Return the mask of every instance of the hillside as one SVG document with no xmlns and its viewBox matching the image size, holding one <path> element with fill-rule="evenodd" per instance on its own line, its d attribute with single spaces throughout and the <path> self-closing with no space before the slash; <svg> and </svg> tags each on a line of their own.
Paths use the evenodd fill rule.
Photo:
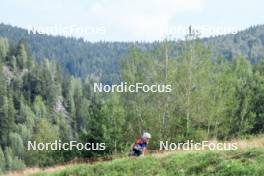
<svg viewBox="0 0 264 176">
<path fill-rule="evenodd" d="M 263 4 L 258 0 L 237 2 L 233 1 L 185 0 L 136 0 L 132 1 L 88 0 L 71 1 L 55 0 L 36 1 L 30 0 L 9 0 L 0 2 L 0 176 L 162 176 L 264 176 L 264 15 Z"/>
<path fill-rule="evenodd" d="M 54 60 L 59 63 L 63 71 L 72 75 L 78 76 L 85 78 L 89 75 L 104 82 L 115 82 L 119 77 L 119 60 L 126 55 L 131 48 L 135 46 L 143 50 L 151 50 L 162 45 L 161 42 L 148 43 L 142 42 L 130 43 L 132 42 L 106 42 L 102 41 L 93 43 L 84 41 L 83 39 L 68 38 L 60 36 L 53 36 L 49 35 L 28 33 L 28 31 L 24 29 L 3 24 L 0 24 L 0 36 L 6 37 L 11 41 L 16 43 L 22 40 L 26 41 L 34 57 L 39 61 L 48 58 Z M 264 56 L 264 25 L 259 25 L 240 32 L 234 35 L 224 35 L 202 39 L 206 44 L 210 46 L 214 54 L 213 57 L 222 56 L 230 61 L 236 56 L 241 55 L 247 58 L 253 63 L 257 63 Z M 172 46 L 170 56 L 173 57 L 178 54 L 178 51 L 181 41 L 172 42 Z"/>
<path fill-rule="evenodd" d="M 21 39 L 22 40 L 27 43 L 29 48 L 32 53 L 33 57 L 38 61 L 48 58 L 57 62 L 61 67 L 63 71 L 72 75 L 78 76 L 84 78 L 89 74 L 93 75 L 102 79 L 106 82 L 110 80 L 110 81 L 118 77 L 117 75 L 118 63 L 119 59 L 128 52 L 129 48 L 130 48 L 135 44 L 124 42 L 98 42 L 96 43 L 86 42 L 82 39 L 68 38 L 60 36 L 53 36 L 49 35 L 28 33 L 28 31 L 24 29 L 8 25 L 0 24 L 0 36 L 7 38 L 14 43 L 18 43 Z M 139 43 L 136 45 L 148 48 L 151 45 L 145 44 L 141 44 Z"/>
<path fill-rule="evenodd" d="M 40 176 L 44 175 L 55 176 L 68 176 L 72 175 L 79 176 L 83 175 L 87 176 L 98 175 L 109 175 L 113 176 L 120 175 L 151 175 L 149 176 L 158 175 L 164 175 L 168 176 L 173 175 L 182 175 L 180 176 L 189 175 L 217 175 L 221 176 L 224 175 L 228 176 L 233 175 L 263 175 L 264 171 L 263 167 L 264 155 L 264 135 L 253 137 L 246 139 L 236 139 L 225 143 L 229 144 L 234 143 L 238 146 L 238 150 L 232 151 L 207 151 L 209 150 L 195 151 L 192 150 L 188 151 L 157 151 L 150 153 L 145 157 L 133 158 L 129 158 L 123 155 L 95 158 L 88 160 L 74 160 L 68 163 L 64 163 L 50 167 L 42 168 L 33 167 L 20 170 L 6 174 L 8 176 Z M 221 141 L 212 140 L 210 143 L 216 144 Z"/>
<path fill-rule="evenodd" d="M 241 55 L 247 58 L 253 63 L 257 63 L 263 58 L 264 52 L 264 25 L 260 25 L 258 26 L 251 27 L 243 31 L 238 32 L 237 34 L 231 35 L 224 35 L 210 38 L 204 39 L 205 43 L 212 47 L 213 52 L 224 57 L 225 58 L 230 60 L 235 57 Z"/>
<path fill-rule="evenodd" d="M 129 87 L 142 82 L 147 89 L 160 87 L 159 93 L 147 92 L 139 87 L 139 92 L 104 92 L 100 93 L 93 90 L 93 81 L 83 81 L 78 77 L 70 76 L 61 72 L 60 66 L 65 69 L 62 64 L 57 64 L 52 58 L 37 62 L 35 57 L 27 42 L 21 41 L 17 43 L 11 42 L 6 38 L 0 37 L 0 167 L 0 173 L 32 167 L 46 167 L 73 160 L 75 158 L 85 158 L 112 155 L 128 151 L 132 143 L 146 131 L 150 133 L 152 137 L 148 149 L 157 150 L 160 141 L 167 141 L 172 143 L 183 142 L 189 140 L 199 141 L 213 139 L 226 140 L 264 133 L 264 63 L 254 64 L 244 57 L 235 57 L 231 60 L 220 58 L 216 62 L 211 59 L 217 54 L 213 52 L 203 43 L 197 40 L 188 41 L 176 58 L 172 59 L 166 59 L 166 48 L 170 48 L 172 43 L 167 43 L 166 47 L 157 47 L 152 51 L 142 51 L 142 49 L 132 49 L 120 63 L 120 70 L 112 71 L 112 76 L 119 72 L 123 82 L 127 82 Z M 94 146 L 84 150 L 73 148 L 69 150 L 28 150 L 29 141 L 35 141 L 42 145 L 59 142 L 66 143 L 73 141 Z M 114 64 L 102 59 L 101 65 L 89 65 L 99 72 L 105 63 Z M 171 92 L 166 92 L 163 88 L 165 83 L 172 86 Z M 73 44 L 71 53 L 78 54 Z M 47 51 L 52 50 L 47 44 L 43 44 Z M 111 82 L 110 74 L 105 77 L 106 81 Z M 100 149 L 101 144 L 107 148 Z M 86 68 L 86 62 L 81 65 Z M 64 48 L 63 44 L 58 48 Z"/>
<path fill-rule="evenodd" d="M 208 176 L 219 176 L 242 175 L 246 176 L 259 175 L 259 176 L 264 174 L 264 150 L 251 149 L 249 150 L 243 150 L 232 152 L 217 152 L 213 151 L 199 152 L 185 152 L 162 156 L 151 156 L 142 158 L 130 159 L 121 159 L 108 162 L 97 163 L 93 165 L 82 164 L 78 165 L 69 166 L 62 170 L 49 173 L 41 172 L 33 175 L 36 176 L 68 176 L 72 175 L 79 176 L 93 176 L 98 175 L 103 176 L 120 176 L 124 175 L 131 176 L 137 175 L 142 176 L 155 176 L 153 175 L 166 176 L 188 176 L 192 175 L 201 176 L 207 175 Z"/>
</svg>

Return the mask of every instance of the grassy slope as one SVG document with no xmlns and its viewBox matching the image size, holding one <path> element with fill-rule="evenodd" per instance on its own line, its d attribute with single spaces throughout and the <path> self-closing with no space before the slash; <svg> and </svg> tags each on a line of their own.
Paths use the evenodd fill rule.
<svg viewBox="0 0 264 176">
<path fill-rule="evenodd" d="M 228 152 L 212 151 L 190 152 L 184 152 L 175 154 L 160 156 L 151 156 L 133 159 L 121 159 L 108 162 L 101 162 L 93 165 L 83 164 L 67 167 L 62 170 L 49 173 L 38 173 L 33 175 L 38 176 L 42 176 L 46 175 L 55 176 L 101 176 L 121 176 L 126 175 L 135 176 L 133 175 L 142 176 L 168 176 L 166 175 L 172 176 L 176 175 L 187 176 L 193 175 L 198 176 L 206 176 L 210 175 L 223 176 L 240 176 L 244 175 L 253 176 L 264 176 L 264 149 L 246 149 L 248 150 L 243 150 Z"/>
</svg>

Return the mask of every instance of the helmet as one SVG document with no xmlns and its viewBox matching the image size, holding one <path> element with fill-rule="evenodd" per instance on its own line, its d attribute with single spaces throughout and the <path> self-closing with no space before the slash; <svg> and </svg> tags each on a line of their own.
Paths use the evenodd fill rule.
<svg viewBox="0 0 264 176">
<path fill-rule="evenodd" d="M 150 139 L 151 138 L 151 134 L 147 132 L 144 132 L 142 136 L 142 138 L 146 138 Z"/>
</svg>

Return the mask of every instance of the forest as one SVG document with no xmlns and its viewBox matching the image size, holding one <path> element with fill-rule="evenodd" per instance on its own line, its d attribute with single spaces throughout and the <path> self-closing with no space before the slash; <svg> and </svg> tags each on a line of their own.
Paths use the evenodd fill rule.
<svg viewBox="0 0 264 176">
<path fill-rule="evenodd" d="M 99 66 L 88 60 L 78 66 L 88 69 L 81 74 L 72 74 L 65 65 L 71 66 L 77 60 L 73 60 L 67 64 L 68 60 L 63 60 L 64 56 L 69 59 L 69 55 L 65 56 L 62 51 L 60 60 L 45 57 L 38 60 L 36 54 L 32 54 L 33 50 L 28 41 L 22 39 L 18 41 L 4 37 L 0 37 L 0 172 L 35 166 L 43 167 L 71 160 L 75 158 L 83 158 L 104 155 L 111 155 L 119 153 L 127 153 L 134 140 L 144 131 L 150 132 L 153 136 L 149 148 L 156 150 L 159 146 L 159 141 L 179 142 L 191 139 L 197 141 L 211 139 L 226 140 L 260 134 L 264 132 L 264 61 L 261 54 L 261 49 L 257 50 L 259 39 L 252 44 L 248 54 L 239 53 L 231 54 L 235 49 L 230 50 L 228 57 L 215 51 L 213 39 L 208 42 L 197 37 L 189 39 L 187 34 L 186 39 L 181 41 L 179 46 L 174 41 L 166 40 L 152 45 L 142 44 L 138 45 L 131 43 L 125 44 L 102 44 L 108 47 L 96 48 L 98 53 L 104 53 L 113 59 L 107 61 L 107 57 L 95 56 L 93 61 L 100 62 Z M 93 83 L 99 81 L 113 83 L 124 81 L 131 85 L 140 82 L 147 84 L 172 84 L 172 92 L 160 93 L 143 92 L 133 93 L 129 92 L 119 93 L 93 93 Z M 32 140 L 44 142 L 53 142 L 59 139 L 65 142 L 73 140 L 84 142 L 101 142 L 106 143 L 106 151 L 27 151 L 27 141 Z M 102 69 L 108 64 L 112 64 L 102 78 Z M 67 53 L 74 55 L 75 51 L 68 48 Z M 119 58 L 112 63 L 116 55 L 111 53 L 119 53 Z M 114 50 L 115 45 L 127 49 Z M 109 74 L 111 71 L 115 75 L 113 80 Z M 80 67 L 72 69 L 83 71 Z M 61 39 L 68 42 L 72 39 Z M 109 53 L 103 49 L 114 51 Z M 80 41 L 88 45 L 86 41 Z M 95 46 L 100 44 L 89 44 Z"/>
<path fill-rule="evenodd" d="M 104 41 L 92 42 L 79 38 L 77 39 L 72 37 L 56 36 L 36 33 L 25 29 L 0 23 L 0 36 L 8 38 L 11 43 L 15 44 L 22 41 L 26 42 L 34 58 L 38 62 L 40 62 L 47 58 L 55 61 L 60 65 L 62 73 L 66 73 L 86 79 L 88 75 L 99 81 L 110 84 L 120 81 L 120 68 L 119 66 L 120 60 L 128 54 L 131 48 L 135 46 L 143 51 L 150 51 L 156 48 L 162 47 L 162 42 L 158 41 L 152 42 L 139 41 L 135 42 L 114 42 Z M 216 59 L 217 57 L 221 56 L 228 60 L 242 55 L 248 59 L 251 63 L 259 63 L 263 56 L 264 50 L 264 25 L 255 25 L 243 31 L 239 31 L 235 34 L 229 34 L 216 36 L 212 36 L 207 38 L 202 38 L 201 40 L 206 46 L 210 46 L 212 53 L 212 59 Z M 171 56 L 177 57 L 182 45 L 183 40 L 176 40 L 172 37 L 168 38 L 173 44 L 171 46 Z"/>
</svg>

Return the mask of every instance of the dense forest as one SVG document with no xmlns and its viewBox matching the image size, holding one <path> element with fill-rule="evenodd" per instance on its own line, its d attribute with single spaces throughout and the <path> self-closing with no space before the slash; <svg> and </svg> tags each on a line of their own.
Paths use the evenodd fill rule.
<svg viewBox="0 0 264 176">
<path fill-rule="evenodd" d="M 9 39 L 9 41 L 15 44 L 22 40 L 26 42 L 34 57 L 32 58 L 39 62 L 47 58 L 55 61 L 60 65 L 63 72 L 86 79 L 88 75 L 94 79 L 96 79 L 106 83 L 112 83 L 120 81 L 119 62 L 134 46 L 144 51 L 149 51 L 162 46 L 162 42 L 159 41 L 151 43 L 145 42 L 107 42 L 103 41 L 94 43 L 82 40 L 82 38 L 78 39 L 68 37 L 47 35 L 46 34 L 34 33 L 36 31 L 28 31 L 28 30 L 3 24 L 0 24 L 0 35 Z M 212 59 L 216 59 L 219 55 L 230 60 L 241 55 L 246 57 L 252 63 L 258 63 L 261 59 L 264 53 L 264 26 L 262 25 L 250 27 L 246 30 L 238 32 L 237 34 L 214 36 L 202 39 L 203 43 L 207 46 L 210 46 L 213 52 Z M 172 41 L 172 56 L 176 57 L 178 54 L 184 41 Z"/>
<path fill-rule="evenodd" d="M 56 46 L 49 42 L 52 37 L 41 36 L 33 42 L 25 40 L 14 41 L 20 37 L 13 35 L 10 40 L 4 37 L 0 37 L 0 170 L 3 171 L 23 168 L 27 166 L 45 166 L 70 160 L 77 157 L 88 157 L 100 155 L 111 155 L 117 153 L 127 152 L 131 144 L 142 132 L 147 131 L 153 135 L 149 148 L 159 148 L 159 141 L 179 142 L 191 139 L 197 141 L 214 138 L 224 140 L 249 135 L 263 133 L 264 129 L 264 63 L 260 56 L 257 63 L 247 56 L 254 56 L 258 54 L 251 49 L 251 55 L 231 55 L 230 59 L 214 52 L 214 47 L 197 38 L 181 41 L 181 45 L 175 46 L 175 42 L 165 41 L 150 45 L 141 44 L 103 43 L 89 43 L 72 39 L 56 37 Z M 131 85 L 141 81 L 145 84 L 172 84 L 172 91 L 168 93 L 147 93 L 143 92 L 133 93 L 93 93 L 93 83 L 98 81 L 102 70 L 116 74 L 120 81 L 125 81 Z M 32 140 L 43 142 L 53 142 L 58 139 L 65 141 L 76 140 L 80 142 L 106 142 L 106 151 L 27 151 L 27 141 Z M 85 60 L 84 55 L 78 48 L 83 46 L 74 46 L 79 42 L 91 46 L 87 58 L 95 54 L 94 60 Z M 58 58 L 52 56 L 48 60 L 46 55 L 37 55 L 44 51 L 51 53 L 62 52 Z M 69 68 L 65 65 L 74 66 L 72 71 L 81 70 L 82 74 L 62 74 Z M 73 64 L 79 62 L 83 56 L 83 61 L 79 66 Z M 57 48 L 68 50 L 66 54 Z M 251 44 L 255 51 L 260 51 L 255 48 L 256 44 Z M 110 70 L 104 70 L 104 67 L 111 67 Z M 112 81 L 110 77 L 105 77 L 106 83 L 108 79 Z M 62 42 L 69 42 L 67 47 Z M 79 78 L 83 74 L 87 74 L 85 77 Z M 41 56 L 46 59 L 36 59 Z M 88 70 L 94 66 L 94 71 Z M 99 52 L 103 55 L 95 55 Z M 99 65 L 92 62 L 97 61 Z M 119 59 L 114 58 L 118 55 Z M 82 66 L 85 70 L 78 67 Z"/>
</svg>

